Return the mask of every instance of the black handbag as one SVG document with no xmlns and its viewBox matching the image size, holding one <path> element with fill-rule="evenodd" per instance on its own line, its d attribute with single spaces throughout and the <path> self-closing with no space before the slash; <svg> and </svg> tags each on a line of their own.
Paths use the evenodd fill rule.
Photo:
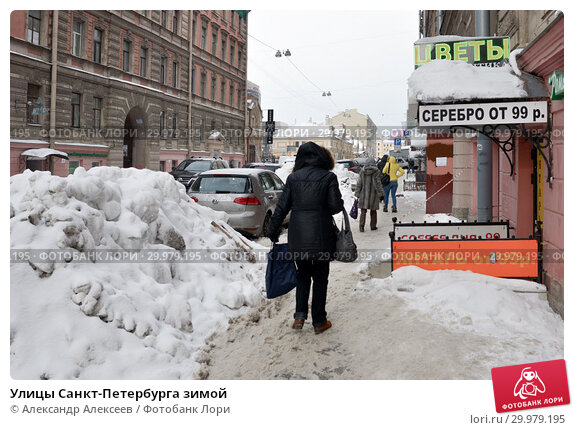
<svg viewBox="0 0 574 430">
<path fill-rule="evenodd" d="M 390 176 L 388 174 L 384 173 L 382 173 L 381 178 L 382 185 L 385 186 L 389 184 L 390 180 Z"/>
<path fill-rule="evenodd" d="M 341 230 L 337 229 L 335 260 L 342 262 L 352 262 L 356 260 L 358 256 L 357 246 L 354 242 L 350 226 L 349 216 L 343 207 L 343 220 Z"/>
</svg>

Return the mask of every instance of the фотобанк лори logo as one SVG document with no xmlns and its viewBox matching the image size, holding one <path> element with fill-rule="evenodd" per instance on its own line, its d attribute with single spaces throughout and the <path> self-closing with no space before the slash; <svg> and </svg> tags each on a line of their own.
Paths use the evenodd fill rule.
<svg viewBox="0 0 574 430">
<path fill-rule="evenodd" d="M 570 403 L 566 369 L 564 360 L 553 360 L 549 361 L 496 368 L 491 369 L 496 408 L 497 412 L 508 412 L 520 410 L 568 404 Z"/>
</svg>

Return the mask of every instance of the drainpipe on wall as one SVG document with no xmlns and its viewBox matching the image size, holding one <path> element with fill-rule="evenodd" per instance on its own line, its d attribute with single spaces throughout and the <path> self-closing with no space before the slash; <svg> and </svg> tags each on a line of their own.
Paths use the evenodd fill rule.
<svg viewBox="0 0 574 430">
<path fill-rule="evenodd" d="M 52 14 L 52 30 L 51 49 L 52 47 L 51 56 L 51 73 L 50 106 L 49 129 L 50 127 L 49 140 L 49 147 L 55 150 L 56 123 L 56 112 L 57 90 L 57 78 L 58 46 L 59 10 L 54 10 Z M 53 175 L 54 165 L 53 157 L 49 156 L 49 170 Z"/>
<path fill-rule="evenodd" d="M 436 25 L 436 36 L 441 35 L 441 30 L 443 19 L 443 15 L 444 11 L 442 10 L 437 10 Z"/>
<path fill-rule="evenodd" d="M 245 130 L 248 126 L 251 126 L 250 117 L 250 113 L 247 107 L 248 70 L 249 47 L 248 42 L 249 37 L 247 36 L 248 32 L 248 13 L 245 16 L 246 33 L 245 42 L 245 65 L 246 63 L 244 86 L 244 119 L 245 117 L 244 125 L 244 129 L 242 133 L 243 138 L 244 142 L 244 165 L 248 162 L 256 160 L 249 160 L 249 140 L 246 135 Z M 241 66 L 242 65 L 238 64 L 240 73 L 241 71 Z M 240 18 L 239 21 L 240 24 Z"/>
<path fill-rule="evenodd" d="M 187 157 L 191 157 L 191 153 L 193 149 L 192 132 L 192 111 L 193 89 L 192 85 L 193 83 L 192 77 L 193 75 L 193 38 L 194 31 L 193 24 L 193 19 L 194 11 L 189 9 L 188 24 L 189 54 L 188 87 L 188 111 L 187 128 L 188 140 L 187 144 L 188 150 Z"/>
<path fill-rule="evenodd" d="M 492 143 L 489 138 L 478 132 L 477 137 L 477 221 L 482 222 L 492 221 Z M 477 37 L 486 37 L 490 36 L 490 11 L 478 10 L 475 13 L 475 32 Z"/>
</svg>

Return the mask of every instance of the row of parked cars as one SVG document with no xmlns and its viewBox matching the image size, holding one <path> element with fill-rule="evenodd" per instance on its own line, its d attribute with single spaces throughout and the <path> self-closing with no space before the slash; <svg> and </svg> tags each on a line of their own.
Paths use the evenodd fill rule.
<svg viewBox="0 0 574 430">
<path fill-rule="evenodd" d="M 191 157 L 178 165 L 171 173 L 177 181 L 185 185 L 188 195 L 197 203 L 215 210 L 226 212 L 229 216 L 228 222 L 230 226 L 246 235 L 256 237 L 268 235 L 269 221 L 284 187 L 283 181 L 274 172 L 283 165 L 276 163 L 250 163 L 241 168 L 230 168 L 227 162 L 221 158 Z M 359 173 L 366 159 L 343 159 L 337 161 L 351 171 Z M 285 224 L 290 220 L 287 216 Z"/>
<path fill-rule="evenodd" d="M 179 164 L 171 173 L 177 181 L 185 185 L 189 196 L 197 203 L 215 210 L 226 212 L 229 216 L 228 224 L 235 229 L 247 235 L 256 237 L 268 235 L 269 221 L 284 187 L 283 181 L 274 172 L 282 165 L 273 163 L 250 163 L 241 168 L 230 168 L 227 162 L 220 158 L 192 157 Z M 284 223 L 288 223 L 288 216 Z"/>
</svg>

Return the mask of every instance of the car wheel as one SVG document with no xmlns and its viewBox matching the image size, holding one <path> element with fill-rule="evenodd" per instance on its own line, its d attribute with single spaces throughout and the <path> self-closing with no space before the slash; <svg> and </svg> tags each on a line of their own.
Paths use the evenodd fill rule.
<svg viewBox="0 0 574 430">
<path fill-rule="evenodd" d="M 262 237 L 268 237 L 269 231 L 269 226 L 271 215 L 268 211 L 265 216 L 262 227 L 261 234 Z"/>
</svg>

